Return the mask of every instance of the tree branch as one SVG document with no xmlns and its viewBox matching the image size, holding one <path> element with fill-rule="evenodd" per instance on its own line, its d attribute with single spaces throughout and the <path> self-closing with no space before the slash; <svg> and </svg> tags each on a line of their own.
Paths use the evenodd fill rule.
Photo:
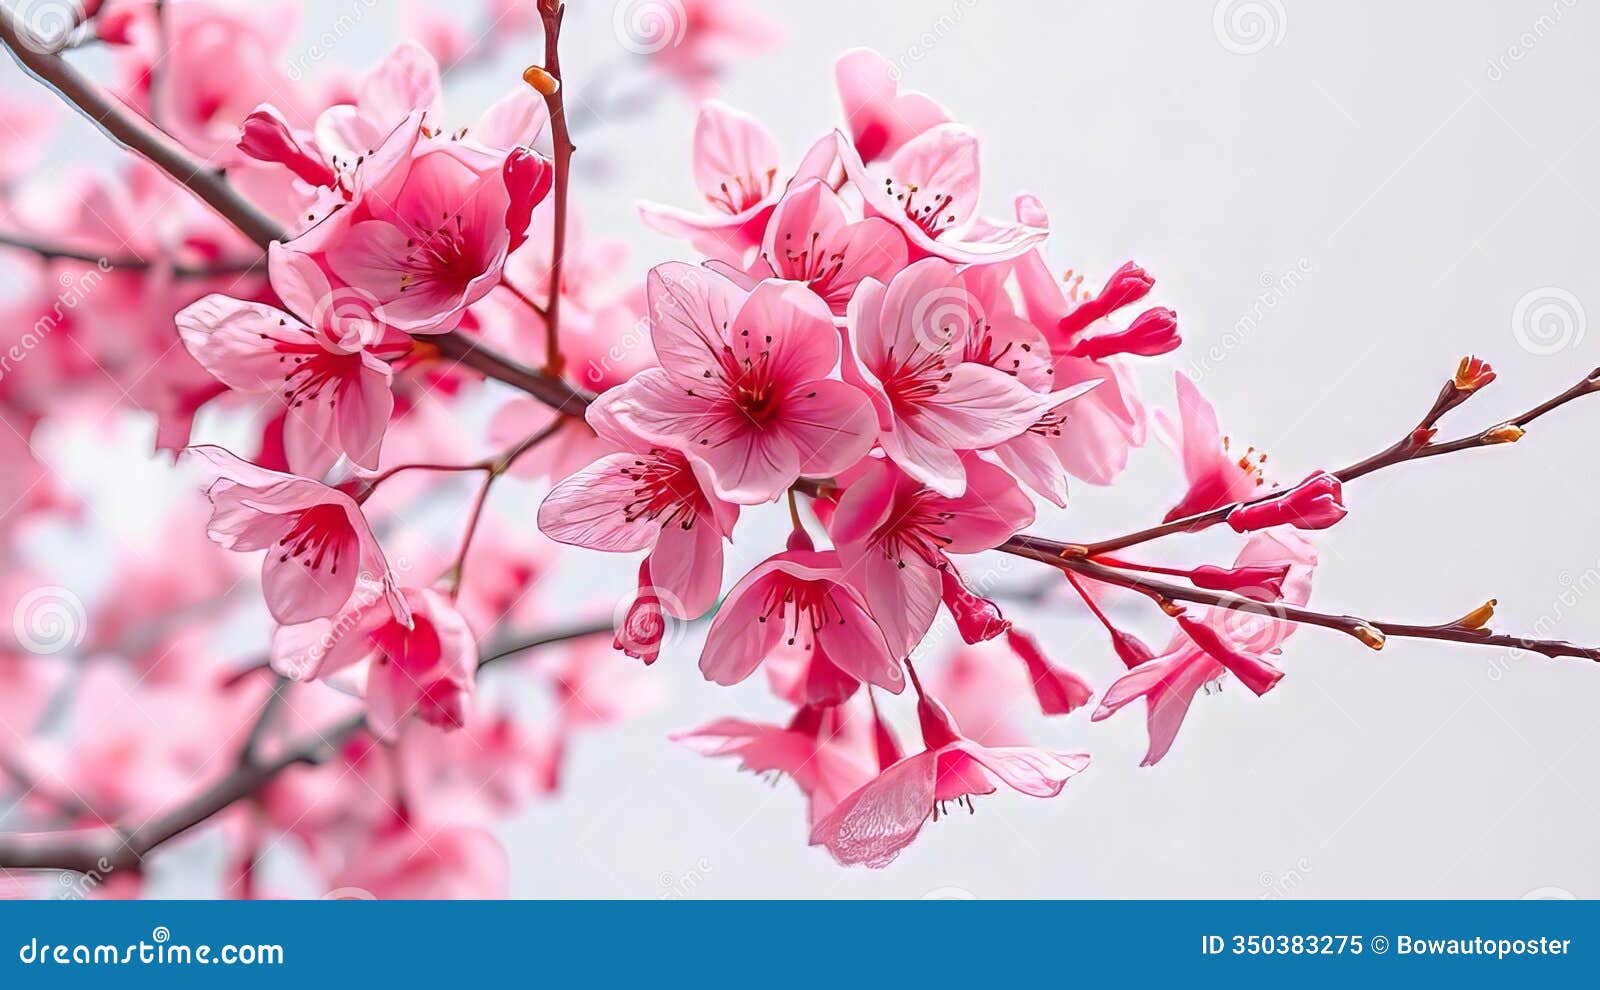
<svg viewBox="0 0 1600 990">
<path fill-rule="evenodd" d="M 567 227 L 571 156 L 573 152 L 564 105 L 564 98 L 559 53 L 559 38 L 566 8 L 562 0 L 538 0 L 538 10 L 542 21 L 545 40 L 545 71 L 555 83 L 544 95 L 551 124 L 554 174 L 551 194 L 553 202 L 551 254 L 548 301 L 545 307 L 546 347 L 545 372 L 558 377 L 564 371 L 564 360 L 559 347 L 559 324 L 563 266 Z"/>
<path fill-rule="evenodd" d="M 111 254 L 51 243 L 18 234 L 0 232 L 0 246 L 29 251 L 45 261 L 63 260 L 103 266 L 120 271 L 147 271 L 166 267 L 176 276 L 182 278 L 206 278 L 242 274 L 260 267 L 265 259 L 260 257 L 247 261 L 209 265 L 187 265 L 175 263 L 155 262 L 140 256 Z"/>
</svg>

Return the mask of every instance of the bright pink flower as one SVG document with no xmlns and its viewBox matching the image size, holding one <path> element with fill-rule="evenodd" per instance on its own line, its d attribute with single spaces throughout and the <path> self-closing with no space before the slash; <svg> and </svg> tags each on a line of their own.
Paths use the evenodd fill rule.
<svg viewBox="0 0 1600 990">
<path fill-rule="evenodd" d="M 968 481 L 966 492 L 959 498 L 943 497 L 884 460 L 871 459 L 839 498 L 828 527 L 850 581 L 856 585 L 897 655 L 909 655 L 931 627 L 941 598 L 941 571 L 951 565 L 946 553 L 974 553 L 993 548 L 1033 522 L 1034 510 L 1031 502 L 1004 470 L 969 454 L 963 459 Z"/>
<path fill-rule="evenodd" d="M 931 255 L 960 263 L 983 264 L 1013 259 L 1047 238 L 1049 228 L 1022 223 L 997 222 L 976 216 L 979 194 L 978 138 L 970 129 L 954 123 L 939 124 L 907 141 L 880 167 L 869 171 L 853 144 L 842 134 L 835 134 L 838 155 L 852 184 L 861 194 L 870 213 L 883 216 L 899 227 L 913 247 L 913 256 Z"/>
<path fill-rule="evenodd" d="M 1070 713 L 1087 703 L 1093 695 L 1093 687 L 1077 674 L 1052 662 L 1033 637 L 1014 628 L 1007 630 L 1007 644 L 1015 655 L 1023 661 L 1041 711 L 1047 715 L 1058 715 Z"/>
<path fill-rule="evenodd" d="M 1010 629 L 1011 623 L 1004 616 L 996 603 L 975 593 L 967 587 L 955 566 L 948 566 L 941 571 L 941 593 L 942 599 L 953 618 L 963 641 L 970 645 L 990 641 Z"/>
<path fill-rule="evenodd" d="M 900 663 L 859 593 L 847 579 L 836 552 L 799 551 L 782 552 L 757 565 L 732 589 L 710 625 L 699 667 L 708 680 L 725 685 L 741 682 L 781 645 L 806 656 L 814 663 L 826 662 L 851 680 L 874 684 L 897 694 L 905 687 Z M 843 700 L 833 697 L 810 699 L 817 702 Z"/>
<path fill-rule="evenodd" d="M 1340 521 L 1348 512 L 1342 501 L 1342 485 L 1337 477 L 1323 470 L 1314 473 L 1293 488 L 1267 499 L 1234 509 L 1225 520 L 1239 534 L 1280 525 L 1290 525 L 1303 530 L 1318 530 L 1328 528 Z"/>
<path fill-rule="evenodd" d="M 1241 455 L 1231 452 L 1229 439 L 1221 435 L 1215 411 L 1190 378 L 1180 372 L 1175 375 L 1178 400 L 1180 449 L 1188 490 L 1182 500 L 1166 514 L 1165 521 L 1171 521 L 1254 497 L 1264 481 L 1259 458 L 1252 447 Z M 1170 430 L 1170 422 L 1163 417 L 1163 422 Z"/>
<path fill-rule="evenodd" d="M 1133 261 L 1129 261 L 1111 275 L 1100 292 L 1079 302 L 1058 319 L 1055 328 L 1059 340 L 1069 347 L 1079 343 L 1079 335 L 1094 323 L 1116 311 L 1141 299 L 1148 294 L 1154 284 L 1154 279 Z"/>
<path fill-rule="evenodd" d="M 778 204 L 767 225 L 760 257 L 751 272 L 752 278 L 772 277 L 805 283 L 827 303 L 834 316 L 844 316 L 849 301 L 862 279 L 870 277 L 886 282 L 907 263 L 906 240 L 893 225 L 879 218 L 851 221 L 838 194 L 821 179 L 810 179 L 791 187 Z"/>
<path fill-rule="evenodd" d="M 1135 318 L 1126 329 L 1080 338 L 1068 352 L 1071 356 L 1099 360 L 1118 354 L 1130 354 L 1142 356 L 1157 356 L 1175 350 L 1181 343 L 1175 311 L 1167 308 L 1157 307 L 1145 311 Z"/>
<path fill-rule="evenodd" d="M 894 67 L 879 54 L 871 49 L 857 48 L 844 53 L 835 62 L 835 76 L 846 124 L 861 160 L 869 163 L 894 153 L 909 140 L 937 125 L 949 121 L 949 114 L 933 100 L 919 92 L 900 92 Z"/>
<path fill-rule="evenodd" d="M 712 99 L 701 104 L 694 134 L 693 171 L 696 186 L 710 208 L 705 214 L 642 201 L 637 208 L 646 225 L 667 236 L 684 238 L 704 256 L 744 269 L 761 243 L 770 215 L 784 189 L 779 180 L 782 159 L 775 139 L 757 119 Z M 831 160 L 832 150 L 825 138 L 810 150 L 791 181 L 795 183 L 821 176 Z"/>
<path fill-rule="evenodd" d="M 878 769 L 872 755 L 872 738 L 855 727 L 860 718 L 850 716 L 849 705 L 824 707 L 803 705 L 785 727 L 733 718 L 720 718 L 697 728 L 673 734 L 669 737 L 708 757 L 736 756 L 743 769 L 757 774 L 778 773 L 792 778 L 808 799 L 808 822 L 815 825 L 845 797 L 874 777 Z"/>
<path fill-rule="evenodd" d="M 271 280 L 287 311 L 214 294 L 203 298 L 176 314 L 176 324 L 188 352 L 223 383 L 240 392 L 279 394 L 288 409 L 282 435 L 289 466 L 297 473 L 320 479 L 343 454 L 356 466 L 375 471 L 393 405 L 390 383 L 393 374 L 388 363 L 411 352 L 410 338 L 385 326 L 380 315 L 357 296 L 332 290 L 321 271 L 310 259 L 274 246 L 270 256 Z"/>
<path fill-rule="evenodd" d="M 477 639 L 452 601 L 433 590 L 407 588 L 402 591 L 407 622 L 402 622 L 388 604 L 373 596 L 332 620 L 321 619 L 299 625 L 280 627 L 273 639 L 273 665 L 281 674 L 298 679 L 327 677 L 360 663 L 367 663 L 365 693 L 370 727 L 382 738 L 392 741 L 400 724 L 413 715 L 433 726 L 455 730 L 465 723 L 478 665 Z"/>
<path fill-rule="evenodd" d="M 545 534 L 558 542 L 609 552 L 647 551 L 652 596 L 673 617 L 692 620 L 714 605 L 722 581 L 723 540 L 730 538 L 740 509 L 715 495 L 699 469 L 679 451 L 643 440 L 595 405 L 587 418 L 601 438 L 620 448 L 567 478 L 551 491 L 539 508 L 537 523 Z"/>
<path fill-rule="evenodd" d="M 379 585 L 402 622 L 409 622 L 409 609 L 396 588 L 392 572 L 358 504 L 349 495 L 315 481 L 260 468 L 216 447 L 189 448 L 219 475 L 206 491 L 214 507 L 207 534 L 225 549 L 241 552 L 267 550 L 261 580 L 268 610 L 277 622 L 288 625 L 336 615 L 350 599 L 362 574 Z"/>
<path fill-rule="evenodd" d="M 1098 722 L 1140 697 L 1146 698 L 1150 745 L 1141 765 L 1154 765 L 1168 752 L 1194 697 L 1202 687 L 1221 678 L 1230 668 L 1191 635 L 1197 623 L 1208 630 L 1201 637 L 1250 679 L 1246 685 L 1269 689 L 1278 669 L 1265 658 L 1278 655 L 1283 642 L 1297 626 L 1277 616 L 1269 604 L 1256 611 L 1208 609 L 1184 623 L 1161 657 L 1141 663 L 1109 687 L 1091 718 Z M 1236 567 L 1289 567 L 1289 575 L 1283 582 L 1282 602 L 1302 606 L 1309 598 L 1316 551 L 1306 539 L 1295 533 L 1283 530 L 1253 535 L 1236 559 Z"/>
<path fill-rule="evenodd" d="M 968 338 L 974 326 L 971 298 L 952 264 L 930 257 L 901 270 L 887 286 L 873 279 L 864 280 L 849 305 L 849 321 L 857 361 L 846 363 L 847 380 L 852 374 L 872 396 L 879 416 L 879 441 L 887 455 L 910 475 L 944 496 L 961 496 L 967 484 L 960 451 L 987 449 L 1024 433 L 1049 410 L 1075 395 L 1040 393 L 993 366 L 965 360 Z"/>
<path fill-rule="evenodd" d="M 341 287 L 364 294 L 389 325 L 409 333 L 447 332 L 458 324 L 467 308 L 497 286 L 507 254 L 524 232 L 532 208 L 549 189 L 549 167 L 527 151 L 496 152 L 463 142 L 421 140 L 421 115 L 413 113 L 357 168 L 353 201 L 284 246 L 316 260 Z"/>
<path fill-rule="evenodd" d="M 811 831 L 810 844 L 825 846 L 840 864 L 883 868 L 914 840 L 930 816 L 936 816 L 946 803 L 995 792 L 1001 782 L 1028 796 L 1052 797 L 1060 793 L 1068 779 L 1087 768 L 1089 756 L 1027 747 L 986 747 L 961 735 L 950 717 L 937 702 L 922 695 L 917 706 L 926 750 L 896 763 L 844 799 Z"/>
<path fill-rule="evenodd" d="M 857 462 L 871 446 L 875 426 L 868 400 L 857 388 L 826 377 L 839 359 L 839 338 L 824 303 L 801 285 L 767 280 L 748 293 L 720 274 L 676 262 L 652 269 L 648 286 L 652 341 L 662 367 L 645 371 L 602 395 L 589 414 L 608 418 L 652 444 L 676 447 L 707 468 L 715 496 L 742 505 L 774 500 L 801 476 L 830 476 Z"/>
</svg>

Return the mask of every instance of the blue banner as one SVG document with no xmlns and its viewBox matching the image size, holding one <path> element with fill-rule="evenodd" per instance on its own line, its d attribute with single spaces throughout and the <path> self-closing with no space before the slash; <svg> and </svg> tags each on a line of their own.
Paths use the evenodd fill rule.
<svg viewBox="0 0 1600 990">
<path fill-rule="evenodd" d="M 405 988 L 500 975 L 526 986 L 744 980 L 762 986 L 858 985 L 868 979 L 981 986 L 1010 978 L 1103 979 L 1141 987 L 1163 978 L 1302 986 L 1415 985 L 1417 980 L 1481 983 L 1593 976 L 1600 947 L 1600 908 L 1589 902 L 1216 902 L 649 902 L 324 902 L 12 902 L 0 904 L 0 987 L 96 985 L 295 985 L 306 979 L 321 987 L 336 979 L 389 980 Z"/>
</svg>

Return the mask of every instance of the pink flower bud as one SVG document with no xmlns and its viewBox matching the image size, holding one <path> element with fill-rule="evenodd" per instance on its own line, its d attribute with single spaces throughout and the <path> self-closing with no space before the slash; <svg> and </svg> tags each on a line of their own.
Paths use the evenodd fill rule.
<svg viewBox="0 0 1600 990">
<path fill-rule="evenodd" d="M 337 181 L 333 169 L 302 142 L 278 111 L 269 104 L 263 104 L 245 118 L 238 146 L 242 153 L 260 161 L 282 165 L 312 186 L 331 187 Z"/>
<path fill-rule="evenodd" d="M 953 566 L 942 569 L 942 599 L 954 618 L 958 631 L 966 643 L 975 644 L 993 639 L 1010 629 L 1010 625 L 994 602 L 976 595 L 967 589 Z"/>
<path fill-rule="evenodd" d="M 1113 273 L 1099 294 L 1083 302 L 1060 320 L 1057 329 L 1063 337 L 1070 338 L 1101 318 L 1144 297 L 1154 285 L 1153 277 L 1131 260 Z"/>
<path fill-rule="evenodd" d="M 1206 565 L 1192 569 L 1188 577 L 1197 587 L 1240 594 L 1256 600 L 1275 601 L 1283 597 L 1282 585 L 1290 570 L 1289 565 L 1267 566 L 1246 566 L 1230 568 Z"/>
<path fill-rule="evenodd" d="M 1144 311 L 1126 330 L 1083 338 L 1077 341 L 1069 351 L 1072 356 L 1099 359 L 1122 353 L 1144 356 L 1155 356 L 1175 350 L 1181 343 L 1175 311 L 1167 308 L 1157 307 Z"/>
<path fill-rule="evenodd" d="M 648 556 L 640 565 L 638 591 L 614 637 L 614 648 L 649 665 L 658 658 L 665 631 L 665 619 L 659 598 L 652 584 Z"/>
<path fill-rule="evenodd" d="M 1342 501 L 1342 487 L 1338 478 L 1326 472 L 1316 472 L 1292 489 L 1268 499 L 1237 508 L 1228 515 L 1227 522 L 1236 532 L 1245 533 L 1280 525 L 1290 525 L 1303 530 L 1327 529 L 1343 518 L 1348 511 Z"/>
<path fill-rule="evenodd" d="M 1067 714 L 1088 702 L 1093 695 L 1093 688 L 1079 676 L 1068 670 L 1052 665 L 1032 636 L 1012 628 L 1007 633 L 1007 642 L 1012 650 L 1026 665 L 1041 711 L 1047 715 Z"/>
<path fill-rule="evenodd" d="M 554 178 L 554 169 L 550 160 L 525 147 L 517 147 L 508 154 L 503 167 L 503 176 L 510 199 L 506 214 L 506 225 L 511 237 L 509 249 L 513 251 L 523 243 L 533 210 L 549 194 Z"/>
</svg>

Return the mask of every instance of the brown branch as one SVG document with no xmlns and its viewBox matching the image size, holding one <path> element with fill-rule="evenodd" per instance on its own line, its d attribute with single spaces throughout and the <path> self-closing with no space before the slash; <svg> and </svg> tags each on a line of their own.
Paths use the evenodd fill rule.
<svg viewBox="0 0 1600 990">
<path fill-rule="evenodd" d="M 299 765 L 316 766 L 332 758 L 343 744 L 365 728 L 365 715 L 356 713 L 262 761 L 243 761 L 225 777 L 135 829 L 101 828 L 0 836 L 0 869 L 43 869 L 105 874 L 115 870 L 139 869 L 145 857 L 167 842 L 199 826 L 236 803 L 256 795 L 283 771 Z M 494 647 L 480 662 L 479 669 L 540 646 L 612 632 L 614 625 L 609 619 L 571 626 L 523 638 L 510 639 Z"/>
<path fill-rule="evenodd" d="M 242 274 L 262 266 L 265 260 L 263 255 L 251 260 L 209 265 L 190 265 L 153 261 L 138 255 L 107 253 L 52 243 L 17 234 L 0 232 L 0 246 L 31 252 L 45 261 L 71 261 L 100 266 L 114 270 L 140 272 L 167 268 L 178 278 L 208 278 Z"/>
<path fill-rule="evenodd" d="M 552 376 L 560 376 L 564 369 L 564 360 L 559 347 L 559 326 L 562 274 L 568 222 L 568 203 L 571 158 L 573 151 L 564 104 L 563 82 L 559 54 L 559 38 L 566 8 L 563 0 L 538 0 L 538 10 L 542 21 L 545 40 L 545 71 L 556 85 L 541 88 L 547 105 L 551 126 L 554 173 L 552 191 L 552 235 L 548 301 L 545 307 L 546 345 L 545 372 Z"/>
</svg>

